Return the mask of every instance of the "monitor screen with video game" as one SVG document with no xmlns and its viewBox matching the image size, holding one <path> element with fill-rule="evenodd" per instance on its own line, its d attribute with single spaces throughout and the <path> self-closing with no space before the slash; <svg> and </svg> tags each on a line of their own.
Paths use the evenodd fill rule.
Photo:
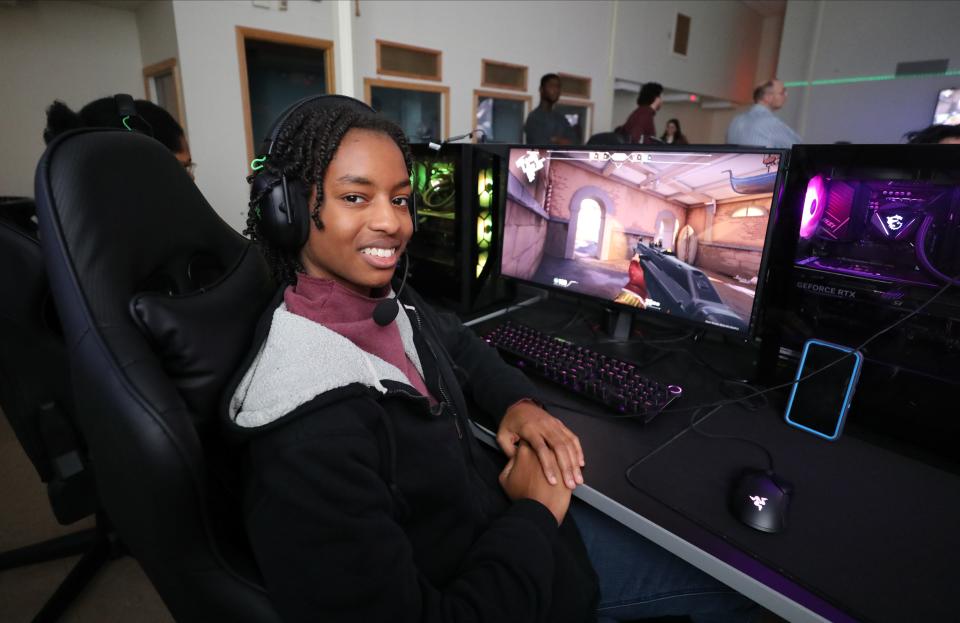
<svg viewBox="0 0 960 623">
<path fill-rule="evenodd" d="M 951 125 L 960 125 L 960 88 L 952 88 L 948 89 L 943 89 L 939 91 L 933 119 L 933 124 Z"/>
<path fill-rule="evenodd" d="M 757 308 L 758 284 L 763 273 L 768 226 L 779 192 L 786 151 L 757 148 L 630 146 L 587 148 L 510 147 L 502 238 L 501 275 L 597 300 L 628 310 L 637 310 L 750 337 Z"/>
</svg>

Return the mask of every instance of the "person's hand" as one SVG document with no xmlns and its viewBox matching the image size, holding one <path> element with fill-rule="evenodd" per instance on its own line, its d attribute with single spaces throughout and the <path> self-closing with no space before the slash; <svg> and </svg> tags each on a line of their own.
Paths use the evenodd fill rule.
<svg viewBox="0 0 960 623">
<path fill-rule="evenodd" d="M 515 404 L 508 409 L 500 424 L 497 434 L 498 444 L 506 455 L 511 458 L 515 456 L 517 442 L 523 440 L 533 449 L 541 464 L 544 476 L 550 484 L 556 484 L 558 475 L 562 475 L 564 483 L 571 490 L 584 482 L 581 469 L 585 464 L 584 456 L 578 437 L 569 430 L 564 424 L 531 401 L 525 400 Z"/>
<path fill-rule="evenodd" d="M 531 499 L 541 503 L 553 514 L 559 525 L 563 520 L 570 504 L 571 490 L 561 485 L 549 483 L 544 476 L 536 455 L 527 443 L 521 442 L 499 476 L 499 481 L 510 500 Z"/>
</svg>

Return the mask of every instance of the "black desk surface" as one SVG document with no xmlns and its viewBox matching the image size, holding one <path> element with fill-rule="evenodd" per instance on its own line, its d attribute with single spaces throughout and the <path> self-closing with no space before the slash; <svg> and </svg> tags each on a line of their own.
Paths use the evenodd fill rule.
<svg viewBox="0 0 960 623">
<path fill-rule="evenodd" d="M 777 534 L 761 533 L 735 519 L 728 506 L 731 482 L 744 468 L 766 468 L 765 454 L 747 442 L 706 438 L 690 430 L 691 406 L 722 400 L 719 372 L 730 379 L 750 376 L 750 350 L 726 342 L 659 342 L 668 352 L 651 346 L 654 339 L 623 344 L 593 342 L 602 338 L 580 321 L 564 327 L 574 312 L 551 303 L 511 313 L 510 319 L 547 331 L 563 327 L 562 337 L 607 354 L 643 363 L 655 359 L 643 372 L 658 380 L 683 385 L 684 397 L 648 425 L 608 416 L 594 405 L 536 378 L 549 403 L 548 408 L 578 434 L 586 454 L 585 483 L 602 494 L 830 620 L 899 621 L 960 620 L 951 598 L 960 583 L 960 566 L 954 562 L 960 552 L 960 477 L 848 435 L 830 443 L 785 424 L 779 395 L 769 405 L 751 411 L 736 405 L 725 407 L 697 426 L 706 432 L 747 437 L 763 444 L 773 455 L 777 474 L 794 485 L 786 530 Z M 504 319 L 498 318 L 474 327 L 479 334 Z M 693 351 L 693 355 L 678 353 L 677 348 Z"/>
</svg>

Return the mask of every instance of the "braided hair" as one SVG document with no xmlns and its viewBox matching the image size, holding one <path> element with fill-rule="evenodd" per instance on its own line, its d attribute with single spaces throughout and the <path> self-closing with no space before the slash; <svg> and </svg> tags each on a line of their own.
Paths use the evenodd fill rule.
<svg viewBox="0 0 960 623">
<path fill-rule="evenodd" d="M 291 115 L 277 136 L 270 155 L 263 163 L 264 167 L 246 178 L 251 185 L 257 176 L 265 171 L 279 178 L 281 174 L 288 179 L 299 179 L 306 190 L 316 188 L 316 199 L 311 208 L 311 219 L 318 230 L 324 227 L 319 213 L 323 202 L 323 182 L 326 171 L 344 136 L 352 129 L 363 129 L 381 133 L 391 138 L 403 154 L 408 173 L 412 170 L 413 161 L 405 135 L 396 124 L 378 115 L 345 107 L 307 108 Z M 276 280 L 281 284 L 296 284 L 297 273 L 304 272 L 298 250 L 288 250 L 271 243 L 262 230 L 259 209 L 260 200 L 271 191 L 268 187 L 257 193 L 252 186 L 246 225 L 243 234 L 259 244 Z"/>
</svg>

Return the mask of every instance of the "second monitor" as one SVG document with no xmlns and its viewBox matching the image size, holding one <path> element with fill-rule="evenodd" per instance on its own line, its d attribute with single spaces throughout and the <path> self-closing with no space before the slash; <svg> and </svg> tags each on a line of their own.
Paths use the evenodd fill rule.
<svg viewBox="0 0 960 623">
<path fill-rule="evenodd" d="M 627 309 L 640 310 L 749 337 L 754 326 L 769 222 L 779 192 L 784 151 L 745 148 L 626 146 L 588 149 L 524 147 L 509 150 L 505 215 L 503 221 L 501 275 L 573 293 Z"/>
</svg>

